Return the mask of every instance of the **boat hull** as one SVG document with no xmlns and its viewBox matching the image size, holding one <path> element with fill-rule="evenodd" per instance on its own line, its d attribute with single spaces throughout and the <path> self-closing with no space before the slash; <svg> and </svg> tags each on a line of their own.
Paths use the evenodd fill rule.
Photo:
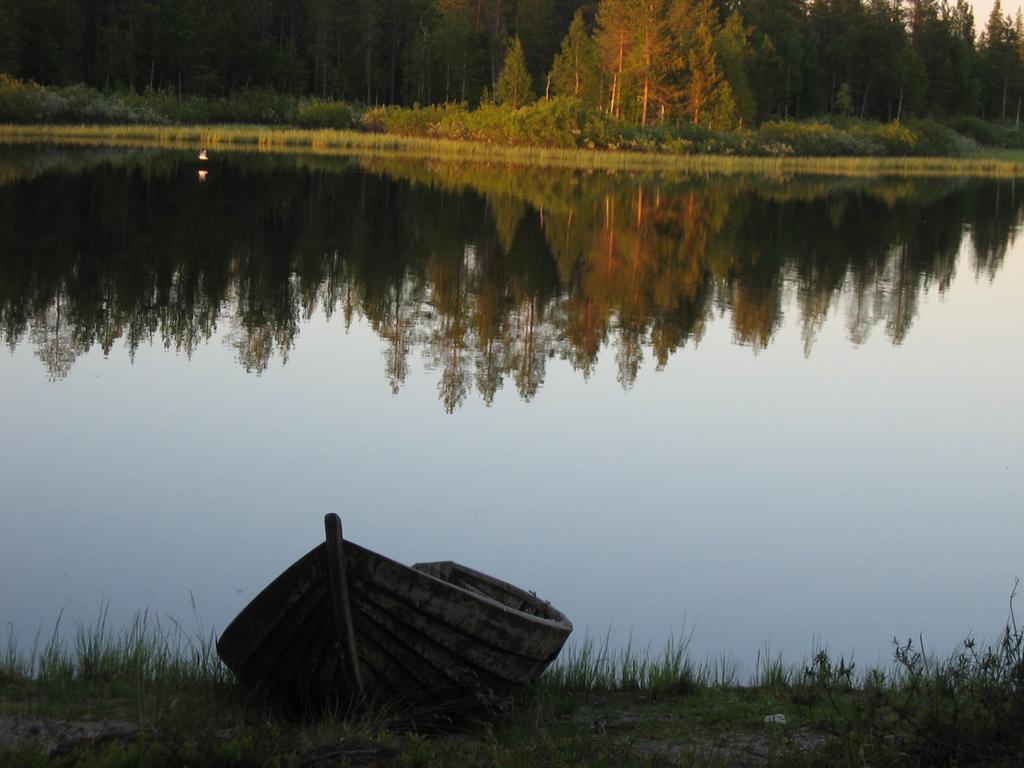
<svg viewBox="0 0 1024 768">
<path fill-rule="evenodd" d="M 266 686 L 277 697 L 297 706 L 349 705 L 377 702 L 444 711 L 500 707 L 517 691 L 534 682 L 557 655 L 573 627 L 565 616 L 531 593 L 454 563 L 431 563 L 409 567 L 346 541 L 343 560 L 352 643 L 337 620 L 340 605 L 331 585 L 329 544 L 315 547 L 265 588 L 226 629 L 216 644 L 221 657 L 242 683 Z"/>
</svg>

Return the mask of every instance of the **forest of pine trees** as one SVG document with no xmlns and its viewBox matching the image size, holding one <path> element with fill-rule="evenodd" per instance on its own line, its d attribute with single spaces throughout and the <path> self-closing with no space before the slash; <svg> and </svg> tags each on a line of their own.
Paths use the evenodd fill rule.
<svg viewBox="0 0 1024 768">
<path fill-rule="evenodd" d="M 216 96 L 252 89 L 377 105 L 499 102 L 518 107 L 540 97 L 570 96 L 611 116 L 645 125 L 685 121 L 725 128 L 779 118 L 797 118 L 829 114 L 885 120 L 911 116 L 975 115 L 991 119 L 1019 120 L 1024 92 L 1024 17 L 1010 18 L 998 1 L 989 19 L 977 24 L 967 0 L 443 0 L 30 0 L 0 0 L 0 72 L 46 85 L 86 84 L 97 89 Z"/>
</svg>

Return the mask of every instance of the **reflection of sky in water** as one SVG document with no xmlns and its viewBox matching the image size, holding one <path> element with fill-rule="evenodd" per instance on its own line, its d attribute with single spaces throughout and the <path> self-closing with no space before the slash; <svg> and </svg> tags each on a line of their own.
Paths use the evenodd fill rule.
<svg viewBox="0 0 1024 768">
<path fill-rule="evenodd" d="M 993 281 L 975 279 L 966 250 L 950 289 L 921 296 L 912 333 L 897 347 L 877 328 L 862 346 L 850 345 L 845 305 L 832 310 L 807 358 L 796 312 L 788 312 L 771 345 L 757 354 L 735 343 L 728 318 L 713 319 L 698 347 L 681 349 L 657 372 L 649 351 L 629 392 L 619 384 L 613 350 L 605 349 L 589 382 L 562 359 L 549 360 L 541 391 L 527 404 L 507 385 L 488 409 L 473 392 L 451 416 L 438 405 L 438 372 L 426 372 L 420 351 L 412 353 L 407 381 L 395 397 L 383 374 L 384 341 L 357 316 L 349 329 L 315 311 L 283 366 L 277 357 L 262 376 L 247 375 L 226 339 L 232 332 L 227 322 L 185 362 L 184 357 L 144 343 L 131 366 L 117 347 L 106 360 L 96 347 L 80 356 L 63 382 L 50 383 L 31 343 L 0 359 L 0 486 L 0 621 L 28 634 L 50 625 L 63 607 L 68 618 L 95 616 L 106 599 L 116 621 L 145 606 L 191 623 L 190 590 L 207 628 L 221 628 L 257 589 L 319 540 L 323 512 L 339 511 L 352 539 L 405 562 L 454 559 L 536 591 L 569 614 L 579 629 L 656 642 L 692 624 L 696 656 L 728 651 L 748 663 L 765 641 L 795 659 L 810 651 L 815 638 L 864 662 L 887 655 L 892 636 L 917 636 L 945 651 L 967 632 L 994 633 L 1006 615 L 1006 598 L 1021 567 L 1021 417 L 1024 260 L 1013 251 Z"/>
</svg>

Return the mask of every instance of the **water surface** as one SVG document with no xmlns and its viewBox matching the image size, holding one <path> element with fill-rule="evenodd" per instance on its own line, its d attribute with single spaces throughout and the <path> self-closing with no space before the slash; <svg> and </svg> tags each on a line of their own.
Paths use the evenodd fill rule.
<svg viewBox="0 0 1024 768">
<path fill-rule="evenodd" d="M 765 642 L 796 661 L 820 643 L 869 663 L 888 657 L 892 637 L 919 637 L 944 652 L 968 632 L 996 633 L 1021 564 L 1021 417 L 1024 260 L 1016 243 L 1022 198 L 1010 180 L 619 175 L 404 162 L 233 155 L 213 159 L 203 181 L 191 154 L 19 148 L 0 152 L 0 320 L 7 351 L 0 359 L 0 621 L 29 636 L 57 618 L 88 620 L 106 601 L 116 622 L 143 608 L 193 624 L 192 594 L 204 629 L 222 628 L 253 594 L 321 537 L 323 513 L 337 511 L 352 539 L 405 562 L 454 559 L 536 591 L 566 611 L 580 630 L 655 643 L 692 628 L 695 656 L 730 654 L 748 664 Z"/>
</svg>

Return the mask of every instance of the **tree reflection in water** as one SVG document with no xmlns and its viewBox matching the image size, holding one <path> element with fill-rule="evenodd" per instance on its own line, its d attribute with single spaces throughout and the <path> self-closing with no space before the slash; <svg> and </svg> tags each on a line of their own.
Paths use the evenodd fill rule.
<svg viewBox="0 0 1024 768">
<path fill-rule="evenodd" d="M 1012 182 L 987 180 L 717 176 L 659 177 L 370 159 L 235 156 L 215 164 L 207 182 L 199 186 L 191 159 L 179 154 L 48 149 L 0 155 L 0 318 L 4 340 L 11 349 L 28 339 L 53 380 L 67 376 L 77 356 L 98 344 L 106 355 L 120 342 L 132 356 L 140 344 L 156 340 L 188 356 L 221 328 L 245 370 L 262 374 L 276 355 L 285 363 L 305 320 L 315 312 L 365 319 L 385 343 L 384 370 L 393 392 L 399 392 L 417 351 L 437 376 L 440 401 L 451 412 L 475 389 L 488 404 L 509 379 L 527 401 L 543 384 L 549 359 L 562 358 L 587 377 L 603 353 L 614 359 L 622 387 L 631 388 L 648 357 L 661 369 L 681 348 L 698 343 L 715 315 L 728 316 L 735 342 L 760 350 L 770 346 L 786 312 L 798 312 L 808 356 L 824 320 L 844 301 L 849 339 L 859 345 L 878 327 L 897 345 L 910 333 L 922 294 L 949 287 L 965 244 L 975 277 L 995 280 L 1021 215 Z"/>
</svg>

